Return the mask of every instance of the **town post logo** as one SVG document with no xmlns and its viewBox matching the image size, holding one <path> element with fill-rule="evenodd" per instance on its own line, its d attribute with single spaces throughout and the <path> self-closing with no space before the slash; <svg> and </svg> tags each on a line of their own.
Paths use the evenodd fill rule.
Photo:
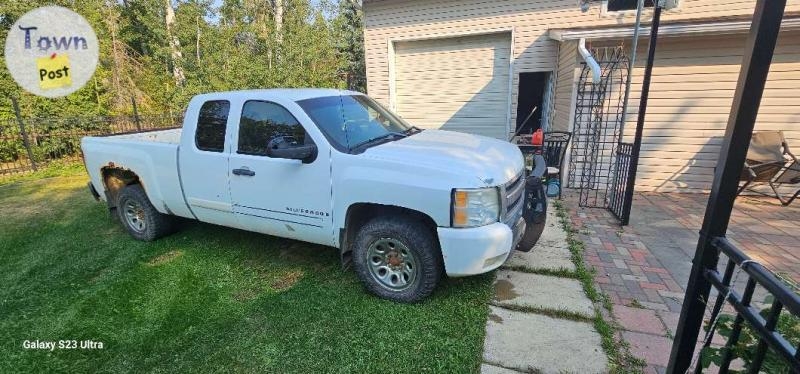
<svg viewBox="0 0 800 374">
<path fill-rule="evenodd" d="M 92 78 L 98 62 L 98 41 L 93 29 L 82 16 L 69 9 L 58 6 L 46 6 L 29 11 L 17 20 L 8 32 L 5 48 L 5 58 L 8 69 L 14 79 L 23 89 L 36 95 L 53 98 L 69 95 L 82 87 Z"/>
</svg>

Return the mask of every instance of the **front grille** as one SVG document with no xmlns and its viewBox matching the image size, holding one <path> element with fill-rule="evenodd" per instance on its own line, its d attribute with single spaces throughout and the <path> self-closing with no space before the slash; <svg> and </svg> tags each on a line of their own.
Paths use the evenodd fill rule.
<svg viewBox="0 0 800 374">
<path fill-rule="evenodd" d="M 503 203 L 504 211 L 503 222 L 513 228 L 518 220 L 522 216 L 525 185 L 525 179 L 521 171 L 517 176 L 503 186 L 501 192 L 504 199 Z"/>
</svg>

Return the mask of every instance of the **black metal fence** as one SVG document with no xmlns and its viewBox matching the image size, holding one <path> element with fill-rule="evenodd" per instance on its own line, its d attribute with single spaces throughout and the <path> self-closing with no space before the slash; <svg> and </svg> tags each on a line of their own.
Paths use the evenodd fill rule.
<svg viewBox="0 0 800 374">
<path fill-rule="evenodd" d="M 75 160 L 81 157 L 80 141 L 83 136 L 93 136 L 119 134 L 175 128 L 181 126 L 182 118 L 168 115 L 127 115 L 119 116 L 23 118 L 20 117 L 0 120 L 0 176 L 33 171 L 53 161 L 60 160 Z"/>
<path fill-rule="evenodd" d="M 630 208 L 625 206 L 625 198 L 633 152 L 633 144 L 629 143 L 619 142 L 616 151 L 614 180 L 609 189 L 609 201 L 608 208 L 617 218 L 623 226 L 629 224 Z"/>
<path fill-rule="evenodd" d="M 574 125 L 569 170 L 568 187 L 579 189 L 579 207 L 608 207 L 610 190 L 614 181 L 616 148 L 621 139 L 623 120 L 623 110 L 625 86 L 628 79 L 628 70 L 629 58 L 625 49 L 622 45 L 611 47 L 592 48 L 592 53 L 601 67 L 600 82 L 594 82 L 590 67 L 583 62 L 579 78 L 575 102 Z"/>
<path fill-rule="evenodd" d="M 792 343 L 786 334 L 793 332 L 779 330 L 779 322 L 786 322 L 800 317 L 800 297 L 760 263 L 754 261 L 724 237 L 715 237 L 710 244 L 727 257 L 728 263 L 722 277 L 716 269 L 706 269 L 703 275 L 719 293 L 711 313 L 712 321 L 716 321 L 726 300 L 732 305 L 736 313 L 736 317 L 730 330 L 723 354 L 718 364 L 721 373 L 727 372 L 733 360 L 744 353 L 748 357 L 744 365 L 752 372 L 759 372 L 768 356 L 768 347 L 778 355 L 770 354 L 770 362 L 782 357 L 787 362 L 785 366 L 778 362 L 772 362 L 768 371 L 773 370 L 789 373 L 789 368 L 793 368 L 792 372 L 797 373 L 800 369 L 800 357 L 795 347 L 799 342 Z M 752 307 L 753 297 L 757 286 L 762 287 L 772 297 L 771 305 L 764 313 Z M 734 270 L 737 269 L 748 274 L 748 280 L 741 295 L 732 283 Z M 742 334 L 743 328 L 749 328 L 759 339 L 754 351 L 746 352 L 750 345 L 743 341 Z M 714 331 L 712 327 L 704 343 L 704 350 L 710 346 Z M 700 372 L 702 365 L 697 365 L 696 372 Z M 798 329 L 789 323 L 780 323 Z"/>
</svg>

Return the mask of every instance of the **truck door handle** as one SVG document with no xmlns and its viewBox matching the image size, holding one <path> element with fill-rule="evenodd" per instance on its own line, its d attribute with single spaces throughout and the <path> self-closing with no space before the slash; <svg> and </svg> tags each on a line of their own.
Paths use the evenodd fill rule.
<svg viewBox="0 0 800 374">
<path fill-rule="evenodd" d="M 254 176 L 255 174 L 255 172 L 251 170 L 244 168 L 241 168 L 237 169 L 233 169 L 232 172 L 234 175 L 249 176 Z"/>
</svg>

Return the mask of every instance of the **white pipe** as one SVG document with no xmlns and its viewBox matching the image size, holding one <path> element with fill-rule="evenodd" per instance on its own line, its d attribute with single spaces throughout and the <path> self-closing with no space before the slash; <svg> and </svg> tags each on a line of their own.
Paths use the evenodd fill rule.
<svg viewBox="0 0 800 374">
<path fill-rule="evenodd" d="M 599 65 L 588 50 L 585 45 L 585 38 L 580 38 L 578 45 L 579 52 L 580 54 L 586 62 L 592 72 L 592 83 L 596 84 L 601 82 L 601 69 Z"/>
</svg>

